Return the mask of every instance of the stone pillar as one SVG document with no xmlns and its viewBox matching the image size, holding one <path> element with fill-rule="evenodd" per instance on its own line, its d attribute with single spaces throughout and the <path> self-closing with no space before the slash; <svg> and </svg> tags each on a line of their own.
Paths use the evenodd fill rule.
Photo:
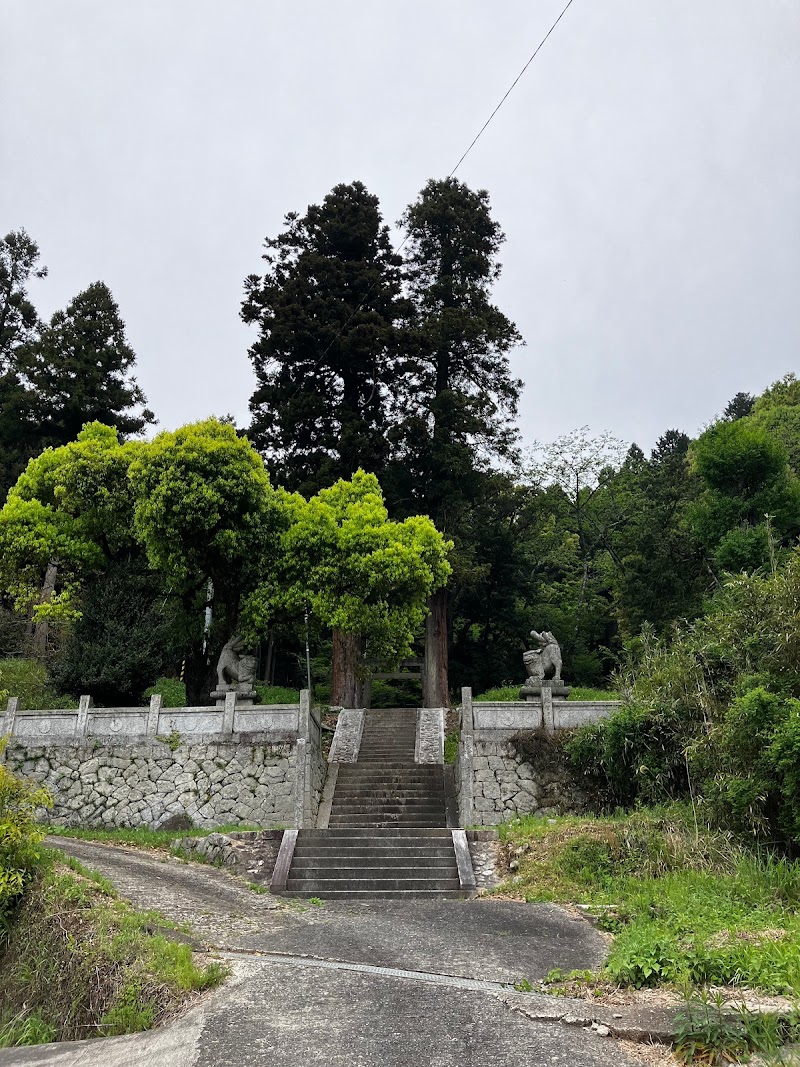
<svg viewBox="0 0 800 1067">
<path fill-rule="evenodd" d="M 308 768 L 307 753 L 308 743 L 306 738 L 298 737 L 295 752 L 295 775 L 293 800 L 294 804 L 294 828 L 303 829 L 306 815 L 306 801 Z"/>
<path fill-rule="evenodd" d="M 461 716 L 461 733 L 473 734 L 473 710 L 472 691 L 471 687 L 462 687 L 462 693 Z"/>
<path fill-rule="evenodd" d="M 222 733 L 228 735 L 233 734 L 237 694 L 235 690 L 230 690 L 225 695 L 225 699 L 223 715 Z"/>
<path fill-rule="evenodd" d="M 308 689 L 304 689 L 300 691 L 300 702 L 298 716 L 298 736 L 307 739 L 310 737 L 310 724 L 309 720 L 310 714 L 310 693 Z"/>
<path fill-rule="evenodd" d="M 91 695 L 81 695 L 79 703 L 79 707 L 75 730 L 75 736 L 81 738 L 86 736 L 87 732 L 89 712 L 93 705 L 93 701 Z"/>
<path fill-rule="evenodd" d="M 547 685 L 543 685 L 541 691 L 542 721 L 543 730 L 547 733 L 551 734 L 555 731 L 553 708 L 553 696 L 551 687 Z"/>
<path fill-rule="evenodd" d="M 474 807 L 474 743 L 473 734 L 462 734 L 459 749 L 459 819 L 462 826 L 466 827 L 471 825 L 475 822 Z"/>
<path fill-rule="evenodd" d="M 150 699 L 150 703 L 147 721 L 147 736 L 151 738 L 155 738 L 158 732 L 158 726 L 160 714 L 163 706 L 163 698 L 161 694 L 153 694 Z"/>
<path fill-rule="evenodd" d="M 9 737 L 13 735 L 14 723 L 18 708 L 19 702 L 19 698 L 13 696 L 8 698 L 7 706 L 4 717 L 1 735 Z"/>
</svg>

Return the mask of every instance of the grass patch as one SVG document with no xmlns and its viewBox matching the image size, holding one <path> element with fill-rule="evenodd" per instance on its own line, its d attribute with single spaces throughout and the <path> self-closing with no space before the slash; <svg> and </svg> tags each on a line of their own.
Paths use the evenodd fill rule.
<svg viewBox="0 0 800 1067">
<path fill-rule="evenodd" d="M 299 703 L 300 695 L 299 690 L 286 687 L 257 684 L 255 686 L 258 697 L 258 704 L 265 705 L 295 704 Z"/>
<path fill-rule="evenodd" d="M 690 809 L 676 807 L 605 818 L 517 819 L 501 827 L 511 873 L 497 891 L 532 900 L 597 905 L 598 924 L 616 935 L 604 974 L 619 985 L 637 987 L 682 983 L 746 986 L 774 993 L 800 995 L 800 865 L 766 852 L 754 854 L 727 834 L 694 826 Z"/>
<path fill-rule="evenodd" d="M 570 701 L 616 701 L 622 699 L 619 692 L 589 687 L 583 687 L 577 686 L 571 688 L 567 700 Z"/>
<path fill-rule="evenodd" d="M 226 973 L 217 962 L 198 967 L 188 945 L 171 941 L 154 929 L 164 925 L 157 915 L 138 913 L 121 901 L 110 897 L 103 883 L 89 873 L 51 861 L 27 891 L 9 933 L 0 962 L 0 1001 L 4 1006 L 0 1021 L 0 1046 L 116 1035 L 150 1029 L 198 993 L 219 983 Z"/>
<path fill-rule="evenodd" d="M 571 687 L 567 700 L 572 701 L 592 701 L 619 700 L 621 695 L 617 692 L 589 687 Z M 485 692 L 474 697 L 476 702 L 489 702 L 520 701 L 520 685 L 503 686 L 490 689 Z"/>
<path fill-rule="evenodd" d="M 204 837 L 214 833 L 240 832 L 258 830 L 256 826 L 245 824 L 226 824 L 212 829 L 200 828 L 177 830 L 152 830 L 144 827 L 103 829 L 63 827 L 53 826 L 49 828 L 51 833 L 62 837 L 90 841 L 128 844 L 144 848 L 169 848 L 175 840 L 190 837 Z"/>
</svg>

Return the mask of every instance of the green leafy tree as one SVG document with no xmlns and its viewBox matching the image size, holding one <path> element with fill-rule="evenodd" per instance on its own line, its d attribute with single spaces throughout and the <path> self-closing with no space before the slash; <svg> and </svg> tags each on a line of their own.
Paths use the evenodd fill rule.
<svg viewBox="0 0 800 1067">
<path fill-rule="evenodd" d="M 290 519 L 286 493 L 272 487 L 262 459 L 246 439 L 238 436 L 234 427 L 211 419 L 157 435 L 152 442 L 140 449 L 129 470 L 135 500 L 134 527 L 152 568 L 162 574 L 173 594 L 180 598 L 186 618 L 196 620 L 196 629 L 186 636 L 192 647 L 187 660 L 187 686 L 189 703 L 195 702 L 210 682 L 208 651 L 200 624 L 205 606 L 213 606 L 216 629 L 212 644 L 220 645 L 237 630 L 242 602 L 277 564 L 281 537 Z"/>
<path fill-rule="evenodd" d="M 700 480 L 691 472 L 688 461 L 689 437 L 673 429 L 661 436 L 648 460 L 631 461 L 630 454 L 609 487 L 618 502 L 619 522 L 607 530 L 613 568 L 613 586 L 617 614 L 623 636 L 634 636 L 645 623 L 650 623 L 659 631 L 664 631 L 677 618 L 693 618 L 701 611 L 703 599 L 713 582 L 691 520 L 691 508 L 701 489 Z"/>
<path fill-rule="evenodd" d="M 284 533 L 282 550 L 283 570 L 259 588 L 250 599 L 246 611 L 252 633 L 263 633 L 281 607 L 300 612 L 307 606 L 318 620 L 331 629 L 341 649 L 334 660 L 331 702 L 350 707 L 358 706 L 363 654 L 391 664 L 409 653 L 412 640 L 424 622 L 427 600 L 433 590 L 444 584 L 451 570 L 446 558 L 448 545 L 429 519 L 418 515 L 400 522 L 390 521 L 377 477 L 358 470 L 350 481 L 340 480 L 306 502 L 297 496 L 291 498 L 292 521 Z"/>
<path fill-rule="evenodd" d="M 17 367 L 28 388 L 32 415 L 42 445 L 64 445 L 75 439 L 86 422 L 98 421 L 115 428 L 124 436 L 137 435 L 155 418 L 145 407 L 145 396 L 131 373 L 135 362 L 135 354 L 127 341 L 118 306 L 105 283 L 96 282 L 73 299 L 64 311 L 57 311 L 35 339 L 28 342 L 17 354 Z"/>
<path fill-rule="evenodd" d="M 800 382 L 794 374 L 788 374 L 773 385 L 754 401 L 750 420 L 751 425 L 768 431 L 783 444 L 787 451 L 789 463 L 794 473 L 800 475 Z"/>
<path fill-rule="evenodd" d="M 86 426 L 74 442 L 57 449 L 48 449 L 30 463 L 11 490 L 0 514 L 0 581 L 20 612 L 32 611 L 38 620 L 63 620 L 76 617 L 76 600 L 87 576 L 102 571 L 105 561 L 133 548 L 133 500 L 127 472 L 138 443 L 121 444 L 116 430 L 95 422 Z"/>
<path fill-rule="evenodd" d="M 788 468 L 786 448 L 776 437 L 746 417 L 732 422 L 719 422 L 710 427 L 693 445 L 691 453 L 693 467 L 704 482 L 704 491 L 692 513 L 697 533 L 719 568 L 730 571 L 749 570 L 770 563 L 771 531 L 786 542 L 800 534 L 800 481 Z"/>
<path fill-rule="evenodd" d="M 266 273 L 246 278 L 242 315 L 245 322 L 258 326 L 259 336 L 249 351 L 258 384 L 251 400 L 252 422 L 250 436 L 284 486 L 309 494 L 362 467 L 380 474 L 387 457 L 387 399 L 394 389 L 400 360 L 402 331 L 398 327 L 407 306 L 401 298 L 400 258 L 395 254 L 376 198 L 359 182 L 337 185 L 320 204 L 310 205 L 304 215 L 287 214 L 284 232 L 266 240 Z"/>
</svg>

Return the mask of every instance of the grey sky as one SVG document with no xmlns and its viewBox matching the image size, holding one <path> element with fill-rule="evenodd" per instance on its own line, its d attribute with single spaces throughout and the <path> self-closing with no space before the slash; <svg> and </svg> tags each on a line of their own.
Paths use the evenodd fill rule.
<svg viewBox="0 0 800 1067">
<path fill-rule="evenodd" d="M 242 279 L 259 266 L 262 238 L 279 230 L 283 215 L 320 199 L 335 183 L 360 178 L 380 198 L 386 220 L 392 223 L 428 178 L 447 174 L 562 8 L 564 0 L 320 0 L 290 3 L 273 0 L 0 0 L 0 229 L 26 227 L 39 243 L 51 276 L 33 285 L 33 301 L 48 315 L 95 279 L 106 281 L 120 304 L 138 359 L 138 377 L 163 427 L 230 411 L 244 422 L 253 382 L 246 351 L 252 335 L 238 320 Z M 576 0 L 458 174 L 472 186 L 487 188 L 507 238 L 497 300 L 518 325 L 528 345 L 514 356 L 514 369 L 526 382 L 520 425 L 526 440 L 549 439 L 585 422 L 647 447 L 669 426 L 695 432 L 739 390 L 757 392 L 798 365 L 800 330 L 800 3 L 796 0 Z"/>
</svg>

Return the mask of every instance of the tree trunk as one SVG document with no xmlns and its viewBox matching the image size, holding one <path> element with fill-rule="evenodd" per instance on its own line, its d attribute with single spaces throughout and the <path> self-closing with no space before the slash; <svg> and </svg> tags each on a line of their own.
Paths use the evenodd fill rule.
<svg viewBox="0 0 800 1067">
<path fill-rule="evenodd" d="M 448 665 L 447 591 L 447 590 L 443 586 L 428 601 L 429 614 L 426 621 L 425 654 L 423 672 L 423 707 L 430 708 L 447 707 L 449 702 Z"/>
<path fill-rule="evenodd" d="M 45 619 L 36 622 L 33 637 L 33 651 L 35 656 L 41 659 L 46 655 L 49 630 L 49 622 Z M 58 570 L 57 564 L 52 560 L 47 567 L 40 600 L 40 604 L 46 604 L 50 602 L 55 588 Z"/>
<path fill-rule="evenodd" d="M 347 708 L 358 708 L 362 706 L 362 681 L 360 674 L 362 659 L 362 636 L 334 629 L 333 635 L 331 705 Z"/>
</svg>

